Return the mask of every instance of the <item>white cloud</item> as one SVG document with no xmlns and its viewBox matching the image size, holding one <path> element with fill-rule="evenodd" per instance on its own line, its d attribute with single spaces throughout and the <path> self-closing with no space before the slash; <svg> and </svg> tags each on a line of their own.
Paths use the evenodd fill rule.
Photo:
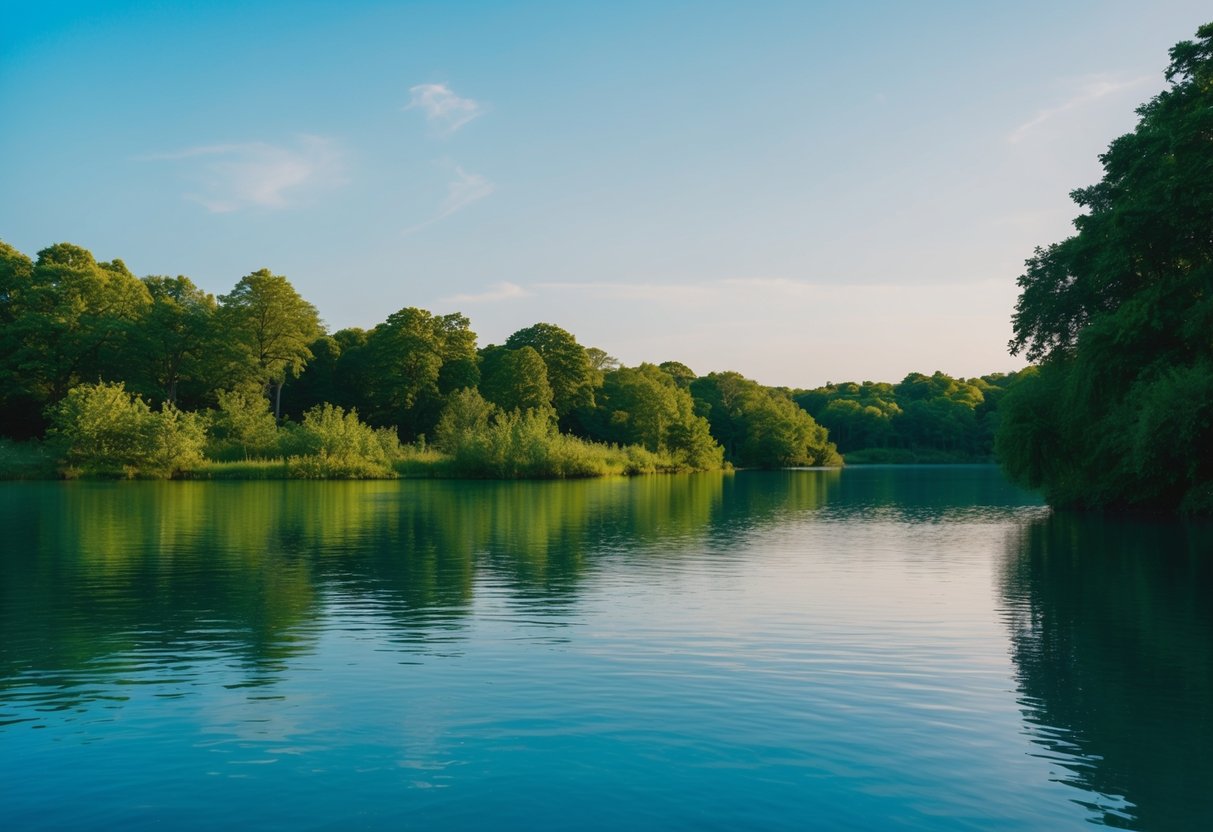
<svg viewBox="0 0 1213 832">
<path fill-rule="evenodd" d="M 1154 76 L 1143 76 L 1126 80 L 1118 80 L 1106 75 L 1094 75 L 1083 79 L 1078 85 L 1078 89 L 1066 100 L 1060 104 L 1040 110 L 1029 120 L 1021 124 L 1007 136 L 1007 142 L 1018 143 L 1028 134 L 1041 125 L 1057 116 L 1114 94 L 1140 87 L 1154 80 Z"/>
<path fill-rule="evenodd" d="M 437 214 L 430 219 L 405 229 L 404 234 L 412 234 L 450 216 L 493 193 L 495 186 L 486 178 L 478 174 L 469 173 L 458 166 L 454 166 L 455 179 L 449 182 L 447 195 L 439 207 Z"/>
<path fill-rule="evenodd" d="M 420 84 L 410 88 L 411 100 L 405 109 L 419 109 L 423 111 L 427 121 L 433 130 L 440 135 L 449 135 L 484 113 L 484 105 L 472 99 L 460 97 L 445 84 Z"/>
<path fill-rule="evenodd" d="M 490 195 L 494 190 L 494 185 L 483 176 L 465 171 L 460 167 L 456 166 L 455 170 L 456 178 L 448 184 L 448 193 L 440 208 L 439 214 L 435 219 L 442 219 Z"/>
<path fill-rule="evenodd" d="M 639 300 L 675 303 L 710 299 L 719 295 L 719 287 L 711 285 L 611 282 L 546 282 L 536 284 L 536 288 L 542 289 L 586 294 L 593 298 L 619 300 Z"/>
<path fill-rule="evenodd" d="M 213 213 L 225 213 L 248 208 L 280 209 L 292 207 L 310 190 L 343 184 L 341 153 L 332 140 L 318 136 L 304 135 L 299 137 L 293 147 L 262 142 L 251 142 L 205 145 L 149 156 L 144 159 L 182 162 L 185 177 L 195 182 L 195 188 L 182 196 L 202 205 Z"/>
<path fill-rule="evenodd" d="M 530 296 L 531 293 L 514 283 L 504 281 L 493 285 L 489 290 L 479 293 L 461 293 L 440 299 L 441 302 L 450 303 L 479 303 L 509 300 Z"/>
</svg>

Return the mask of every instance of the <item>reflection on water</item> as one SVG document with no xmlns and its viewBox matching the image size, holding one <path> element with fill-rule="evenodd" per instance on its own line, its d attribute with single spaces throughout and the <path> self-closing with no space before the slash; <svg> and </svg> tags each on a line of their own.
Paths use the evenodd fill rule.
<svg viewBox="0 0 1213 832">
<path fill-rule="evenodd" d="M 1203 526 L 1054 515 L 985 466 L 786 471 L 564 482 L 0 483 L 0 778 L 0 826 L 26 828 L 242 825 L 482 828 L 490 815 L 498 828 L 701 828 L 1076 829 L 1095 823 L 1138 829 L 1201 829 L 1213 813 L 1213 529 Z"/>
<path fill-rule="evenodd" d="M 0 561 L 0 686 L 51 682 L 52 674 L 122 675 L 135 667 L 125 657 L 137 655 L 155 663 L 197 652 L 230 655 L 246 666 L 250 682 L 267 680 L 288 658 L 308 653 L 315 643 L 314 622 L 327 604 L 347 616 L 361 612 L 392 623 L 391 639 L 424 650 L 456 639 L 472 606 L 476 576 L 504 589 L 517 605 L 532 603 L 534 615 L 558 617 L 587 571 L 636 555 L 680 557 L 694 540 L 767 522 L 776 514 L 819 507 L 838 472 L 817 472 L 811 476 L 779 476 L 762 483 L 718 475 L 564 482 L 462 482 L 18 484 L 5 488 L 0 521 L 8 531 L 8 554 Z"/>
<path fill-rule="evenodd" d="M 1098 821 L 1111 826 L 1148 830 L 1209 828 L 1213 821 L 1213 551 L 1213 526 L 1059 513 L 1029 524 L 1015 540 L 1005 566 L 1003 589 L 1028 733 L 1055 765 L 1056 777 L 1080 789 Z"/>
</svg>

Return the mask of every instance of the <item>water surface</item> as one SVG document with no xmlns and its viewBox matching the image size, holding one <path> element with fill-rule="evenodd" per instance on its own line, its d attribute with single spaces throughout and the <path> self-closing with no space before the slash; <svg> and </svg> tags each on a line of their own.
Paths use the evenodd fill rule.
<svg viewBox="0 0 1213 832">
<path fill-rule="evenodd" d="M 0 483 L 0 824 L 7 828 L 536 829 L 1079 829 L 1095 823 L 1133 829 L 1198 829 L 1213 824 L 1213 533 L 1208 526 L 1053 514 L 987 467 L 798 471 L 544 483 Z"/>
</svg>

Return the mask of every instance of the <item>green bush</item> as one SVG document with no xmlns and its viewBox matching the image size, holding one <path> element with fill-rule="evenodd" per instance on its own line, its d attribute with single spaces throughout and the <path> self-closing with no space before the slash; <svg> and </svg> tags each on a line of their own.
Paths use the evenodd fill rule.
<svg viewBox="0 0 1213 832">
<path fill-rule="evenodd" d="M 290 476 L 302 478 L 384 478 L 396 476 L 392 465 L 404 455 L 394 431 L 387 429 L 374 429 L 361 421 L 355 410 L 345 411 L 340 407 L 325 403 L 305 412 L 302 423 L 293 432 L 293 442 L 300 451 L 287 459 Z"/>
<path fill-rule="evenodd" d="M 202 419 L 196 414 L 183 412 L 168 404 L 154 412 L 143 399 L 127 392 L 122 384 L 82 384 L 71 389 L 63 400 L 49 410 L 51 442 L 59 451 L 65 475 L 81 474 L 94 476 L 166 478 L 184 473 L 202 464 L 205 433 Z"/>
<path fill-rule="evenodd" d="M 244 460 L 278 455 L 280 438 L 277 423 L 270 409 L 269 399 L 256 389 L 246 387 L 225 391 L 217 391 L 218 409 L 211 412 L 208 427 L 209 441 L 205 452 L 208 458 L 221 461 Z"/>
</svg>

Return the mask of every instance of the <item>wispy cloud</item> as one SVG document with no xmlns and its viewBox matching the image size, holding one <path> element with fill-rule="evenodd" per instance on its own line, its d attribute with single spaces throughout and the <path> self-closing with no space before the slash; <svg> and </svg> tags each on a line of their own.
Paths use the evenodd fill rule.
<svg viewBox="0 0 1213 832">
<path fill-rule="evenodd" d="M 445 84 L 419 84 L 410 88 L 411 100 L 405 109 L 420 109 L 424 114 L 431 128 L 439 135 L 449 135 L 484 113 L 485 107 L 474 99 L 461 97 L 455 93 Z"/>
<path fill-rule="evenodd" d="M 450 216 L 493 193 L 495 186 L 483 176 L 465 171 L 459 166 L 454 167 L 455 178 L 448 183 L 447 195 L 439 207 L 437 214 L 428 220 L 405 229 L 403 234 L 411 234 L 440 221 Z"/>
<path fill-rule="evenodd" d="M 624 300 L 636 300 L 660 302 L 678 302 L 710 298 L 718 294 L 718 287 L 710 285 L 613 282 L 545 282 L 534 285 L 539 289 L 581 293 L 597 299 Z"/>
<path fill-rule="evenodd" d="M 204 145 L 142 157 L 146 160 L 158 160 L 182 163 L 185 177 L 194 183 L 194 188 L 182 195 L 215 213 L 226 213 L 248 208 L 279 209 L 293 207 L 309 190 L 343 184 L 342 156 L 332 139 L 304 134 L 291 146 L 251 142 Z"/>
<path fill-rule="evenodd" d="M 1107 75 L 1093 75 L 1082 80 L 1071 97 L 1059 104 L 1039 111 L 1030 119 L 1016 127 L 1007 137 L 1008 143 L 1018 143 L 1027 135 L 1041 125 L 1059 115 L 1120 92 L 1137 88 L 1155 80 L 1153 76 L 1145 76 L 1129 79 L 1117 79 Z"/>
<path fill-rule="evenodd" d="M 531 292 L 516 284 L 504 281 L 495 284 L 485 292 L 477 293 L 461 293 L 442 298 L 440 302 L 453 303 L 484 303 L 504 301 L 531 296 Z"/>
</svg>

